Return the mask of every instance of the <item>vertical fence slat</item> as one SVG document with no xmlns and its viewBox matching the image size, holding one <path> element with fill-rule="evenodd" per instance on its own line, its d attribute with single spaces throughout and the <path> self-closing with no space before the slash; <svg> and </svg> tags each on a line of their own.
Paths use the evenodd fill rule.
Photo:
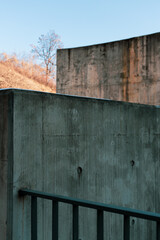
<svg viewBox="0 0 160 240">
<path fill-rule="evenodd" d="M 158 220 L 156 223 L 156 231 L 157 237 L 156 235 L 156 240 L 160 240 L 160 222 Z"/>
<path fill-rule="evenodd" d="M 102 210 L 97 210 L 97 240 L 103 240 L 104 238 L 104 214 Z"/>
<path fill-rule="evenodd" d="M 79 209 L 77 205 L 73 205 L 73 240 L 78 240 L 79 236 L 79 215 L 78 217 L 79 213 Z"/>
<path fill-rule="evenodd" d="M 58 202 L 53 200 L 52 203 L 52 240 L 58 240 Z"/>
<path fill-rule="evenodd" d="M 124 240 L 130 240 L 130 217 L 125 215 L 124 216 Z"/>
<path fill-rule="evenodd" d="M 37 240 L 37 197 L 33 197 L 32 195 L 31 200 L 31 240 Z"/>
</svg>

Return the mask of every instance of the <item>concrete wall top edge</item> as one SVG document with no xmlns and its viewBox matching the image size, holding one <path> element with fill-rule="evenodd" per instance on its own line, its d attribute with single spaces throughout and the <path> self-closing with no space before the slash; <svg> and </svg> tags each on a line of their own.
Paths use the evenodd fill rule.
<svg viewBox="0 0 160 240">
<path fill-rule="evenodd" d="M 31 93 L 30 92 L 44 93 L 48 93 L 50 92 L 45 92 L 33 90 L 24 89 L 16 88 L 2 88 L 4 89 L 0 89 L 0 93 L 1 95 L 5 93 L 9 93 L 17 91 L 19 92 L 23 91 Z"/>
<path fill-rule="evenodd" d="M 143 107 L 151 109 L 159 109 L 160 107 L 159 105 L 151 105 L 136 103 L 127 102 L 123 101 L 119 101 L 107 99 L 96 98 L 90 97 L 80 96 L 74 95 L 62 94 L 56 93 L 52 93 L 37 91 L 28 90 L 20 89 L 9 88 L 7 89 L 1 89 L 0 91 L 0 95 L 5 95 L 10 94 L 17 95 L 22 94 L 27 95 L 25 94 L 32 95 L 41 95 L 47 97 L 62 98 L 67 99 L 71 98 L 70 99 L 76 98 L 75 99 L 89 102 L 110 103 L 108 104 L 119 105 L 128 106 L 139 107 Z"/>
<path fill-rule="evenodd" d="M 102 45 L 107 45 L 117 43 L 132 41 L 136 39 L 147 37 L 153 37 L 154 35 L 156 36 L 160 36 L 160 32 L 158 32 L 154 33 L 145 35 L 138 36 L 124 39 L 118 40 L 107 42 L 95 44 L 83 46 L 78 47 L 68 48 L 59 49 L 56 51 L 61 51 L 70 50 L 87 48 L 94 47 L 101 45 L 104 46 Z"/>
</svg>

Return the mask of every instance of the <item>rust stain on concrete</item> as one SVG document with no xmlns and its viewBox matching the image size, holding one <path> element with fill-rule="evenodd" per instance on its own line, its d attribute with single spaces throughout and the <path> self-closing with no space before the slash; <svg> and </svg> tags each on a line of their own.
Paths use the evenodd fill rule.
<svg viewBox="0 0 160 240">
<path fill-rule="evenodd" d="M 122 78 L 123 76 L 122 81 L 122 97 L 123 99 L 121 100 L 125 101 L 129 101 L 128 85 L 129 84 L 128 80 L 129 74 L 129 63 L 130 65 L 129 56 L 129 43 L 127 47 L 125 45 L 123 48 L 123 74 Z"/>
</svg>

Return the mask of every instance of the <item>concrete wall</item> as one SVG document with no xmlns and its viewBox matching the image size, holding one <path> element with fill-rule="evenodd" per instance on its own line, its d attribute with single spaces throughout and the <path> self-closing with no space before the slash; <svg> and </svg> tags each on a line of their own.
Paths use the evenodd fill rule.
<svg viewBox="0 0 160 240">
<path fill-rule="evenodd" d="M 13 181 L 12 175 L 13 173 L 12 169 L 13 159 L 13 123 L 12 119 L 13 115 L 12 109 L 14 108 L 12 107 L 13 101 L 12 96 L 10 93 L 9 95 L 7 91 L 0 91 L 0 239 L 4 240 L 5 239 L 12 239 L 12 231 L 13 209 L 12 207 L 13 203 L 12 198 L 13 194 L 12 193 L 13 189 L 12 185 Z"/>
<path fill-rule="evenodd" d="M 28 188 L 78 198 L 85 199 L 150 211 L 160 212 L 160 193 L 159 189 L 160 175 L 160 126 L 159 122 L 160 114 L 160 107 L 150 106 L 120 102 L 54 94 L 15 90 L 2 90 L 0 94 L 0 141 L 1 145 L 0 160 L 0 205 L 4 209 L 0 208 L 0 222 L 3 235 L 2 240 L 30 240 L 30 197 L 18 198 L 18 192 L 19 188 Z M 39 240 L 51 239 L 51 204 L 38 199 L 38 220 Z M 86 240 L 90 239 L 95 240 L 94 234 L 96 233 L 96 213 L 92 210 L 88 211 L 80 209 L 80 239 Z M 148 222 L 131 219 L 131 240 L 136 239 L 155 240 L 155 225 Z M 110 214 L 105 214 L 105 239 L 122 240 L 122 217 Z M 60 240 L 71 240 L 71 208 L 62 204 L 60 210 Z M 80 165 L 82 173 L 78 174 L 77 169 Z M 6 149 L 5 156 L 2 149 Z"/>
<path fill-rule="evenodd" d="M 147 104 L 151 104 L 160 105 L 160 33 L 154 34 L 120 41 L 90 46 L 71 49 L 64 49 L 58 50 L 57 57 L 57 93 L 103 98 L 124 101 Z"/>
</svg>

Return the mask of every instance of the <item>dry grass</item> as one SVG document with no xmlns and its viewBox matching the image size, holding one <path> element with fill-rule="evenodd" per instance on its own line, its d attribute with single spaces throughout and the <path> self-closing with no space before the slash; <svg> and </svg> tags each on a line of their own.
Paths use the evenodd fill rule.
<svg viewBox="0 0 160 240">
<path fill-rule="evenodd" d="M 7 87 L 18 88 L 27 89 L 43 91 L 52 92 L 56 92 L 56 88 L 53 77 L 52 80 L 50 77 L 50 81 L 46 82 L 46 80 L 44 68 L 39 65 L 34 63 L 34 59 L 31 58 L 26 60 L 27 59 L 20 59 L 15 55 L 9 56 L 5 53 L 0 54 L 0 88 L 9 88 Z"/>
</svg>

